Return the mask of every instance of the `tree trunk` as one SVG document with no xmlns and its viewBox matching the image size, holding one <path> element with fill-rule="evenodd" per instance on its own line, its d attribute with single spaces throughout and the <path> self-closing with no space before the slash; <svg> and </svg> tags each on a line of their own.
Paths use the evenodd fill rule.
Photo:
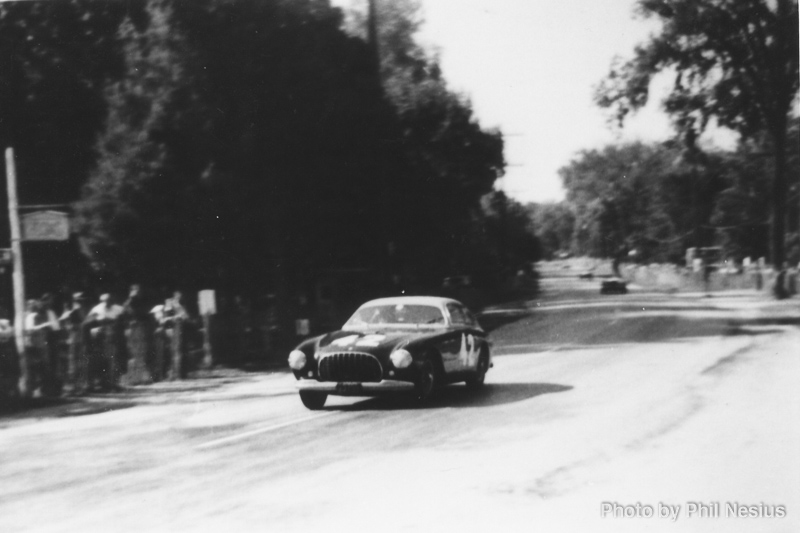
<svg viewBox="0 0 800 533">
<path fill-rule="evenodd" d="M 787 158 L 786 154 L 787 132 L 786 121 L 785 119 L 773 130 L 773 139 L 775 154 L 775 164 L 772 197 L 773 210 L 772 217 L 772 233 L 771 237 L 772 251 L 771 257 L 773 266 L 777 269 L 781 268 L 785 260 L 785 249 L 786 200 L 788 192 L 786 169 Z"/>
<path fill-rule="evenodd" d="M 765 119 L 771 132 L 775 153 L 775 162 L 773 191 L 772 248 L 772 264 L 777 269 L 781 269 L 785 260 L 785 243 L 788 187 L 787 170 L 787 156 L 788 118 L 796 92 L 792 78 L 797 76 L 797 53 L 796 48 L 797 38 L 796 7 L 792 10 L 792 0 L 778 0 L 776 8 L 777 20 L 781 22 L 776 27 L 773 46 L 769 48 L 777 54 L 769 67 L 773 101 L 772 113 Z"/>
</svg>

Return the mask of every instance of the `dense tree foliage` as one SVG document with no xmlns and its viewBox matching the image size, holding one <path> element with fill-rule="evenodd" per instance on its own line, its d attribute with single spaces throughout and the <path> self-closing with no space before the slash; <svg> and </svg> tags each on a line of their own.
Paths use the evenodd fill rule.
<svg viewBox="0 0 800 533">
<path fill-rule="evenodd" d="M 682 148 L 671 143 L 656 145 L 634 143 L 584 152 L 560 171 L 567 193 L 567 199 L 573 207 L 575 216 L 573 248 L 576 252 L 611 258 L 623 250 L 635 250 L 645 258 L 660 260 L 675 260 L 681 257 L 686 246 L 711 246 L 714 237 L 709 225 L 714 197 L 724 187 L 717 158 L 703 154 L 687 154 Z"/>
<path fill-rule="evenodd" d="M 562 250 L 599 257 L 614 257 L 636 249 L 639 260 L 682 262 L 688 247 L 722 246 L 724 257 L 739 261 L 746 257 L 766 257 L 769 250 L 769 191 L 773 159 L 763 152 L 763 141 L 743 141 L 734 152 L 705 152 L 696 147 L 689 149 L 677 141 L 650 144 L 630 143 L 581 152 L 560 171 L 567 194 L 566 201 L 556 204 L 530 206 L 536 230 L 546 255 Z M 795 119 L 790 129 L 790 146 L 787 169 L 794 178 L 791 189 L 796 194 L 800 172 L 800 138 L 798 134 L 799 121 Z M 797 235 L 800 210 L 794 201 L 788 211 L 788 259 L 794 263 L 800 260 L 800 248 Z"/>
<path fill-rule="evenodd" d="M 541 257 L 551 259 L 561 252 L 567 252 L 571 250 L 573 233 L 575 225 L 575 218 L 571 204 L 564 202 L 552 202 L 548 203 L 536 203 L 527 205 L 528 215 L 533 223 L 534 230 L 539 242 Z"/>
<path fill-rule="evenodd" d="M 423 233 L 412 229 L 398 236 L 399 246 L 410 259 L 405 268 L 412 268 L 411 277 L 418 278 L 440 279 L 444 274 L 486 267 L 480 257 L 498 257 L 498 243 L 485 239 L 484 211 L 480 207 L 480 198 L 490 192 L 494 183 L 504 172 L 503 141 L 500 132 L 483 130 L 473 116 L 470 101 L 448 88 L 439 66 L 437 57 L 417 44 L 415 35 L 421 24 L 419 3 L 414 0 L 371 0 L 375 27 L 374 53 L 379 64 L 381 87 L 396 113 L 399 131 L 398 141 L 404 154 L 404 189 L 406 210 L 413 206 L 413 215 L 426 229 Z M 369 37 L 367 9 L 351 12 L 349 32 L 362 38 Z"/>
<path fill-rule="evenodd" d="M 127 280 L 157 273 L 161 281 L 176 278 L 187 259 L 195 259 L 190 244 L 200 237 L 193 230 L 192 214 L 198 178 L 210 162 L 199 135 L 207 128 L 206 112 L 194 88 L 200 84 L 201 77 L 180 29 L 171 24 L 173 12 L 168 2 L 156 0 L 146 6 L 147 19 L 138 27 L 128 16 L 119 28 L 119 39 L 123 46 L 125 70 L 120 80 L 111 84 L 107 89 L 108 112 L 105 129 L 98 142 L 98 164 L 85 185 L 83 199 L 76 206 L 77 220 L 91 259 L 99 270 L 113 273 Z"/>
<path fill-rule="evenodd" d="M 542 254 L 541 245 L 535 234 L 535 226 L 525 206 L 511 199 L 502 191 L 496 191 L 485 196 L 483 200 L 485 216 L 486 236 L 488 242 L 493 243 L 492 249 L 494 253 L 495 262 L 500 268 L 525 269 L 529 268 L 531 263 L 540 259 Z"/>
<path fill-rule="evenodd" d="M 24 203 L 59 203 L 75 199 L 88 170 L 95 162 L 94 139 L 104 120 L 106 107 L 103 90 L 108 78 L 118 76 L 122 69 L 120 45 L 116 38 L 117 29 L 127 9 L 123 2 L 96 2 L 89 0 L 67 0 L 56 2 L 17 2 L 0 4 L 0 146 L 14 146 L 20 175 L 19 194 Z"/>
<path fill-rule="evenodd" d="M 120 76 L 123 69 L 121 45 L 117 39 L 117 30 L 126 12 L 137 16 L 133 5 L 120 2 L 96 2 L 92 0 L 65 0 L 56 2 L 0 2 L 0 148 L 13 147 L 17 166 L 19 200 L 22 205 L 58 204 L 57 210 L 79 197 L 81 187 L 96 159 L 95 140 L 106 115 L 105 87 L 107 82 Z M 79 283 L 84 276 L 84 261 L 74 241 L 69 243 L 37 243 L 25 245 L 27 281 L 30 295 L 56 289 L 60 283 Z M 0 204 L 0 242 L 8 242 L 9 234 L 7 204 L 4 199 Z M 10 298 L 10 288 L 6 287 L 0 297 Z M 5 198 L 5 186 L 0 197 Z"/>
<path fill-rule="evenodd" d="M 638 10 L 643 16 L 656 18 L 662 23 L 661 31 L 636 49 L 632 60 L 613 65 L 610 75 L 598 88 L 597 100 L 600 105 L 611 109 L 620 121 L 647 102 L 650 81 L 655 74 L 670 70 L 676 74 L 673 89 L 664 104 L 690 145 L 711 118 L 749 138 L 760 138 L 769 142 L 762 149 L 769 149 L 773 158 L 773 179 L 770 187 L 772 235 L 771 242 L 773 262 L 780 264 L 784 258 L 786 203 L 788 189 L 787 144 L 788 126 L 800 82 L 798 74 L 798 5 L 796 0 L 638 0 Z"/>
<path fill-rule="evenodd" d="M 479 263 L 481 257 L 501 257 L 492 239 L 495 215 L 481 200 L 504 170 L 502 135 L 481 129 L 467 100 L 448 89 L 434 58 L 414 43 L 413 3 L 381 3 L 382 66 L 377 69 L 374 51 L 365 40 L 343 31 L 343 14 L 326 0 L 200 1 L 148 0 L 102 3 L 73 0 L 0 7 L 0 137 L 18 148 L 29 201 L 74 201 L 81 244 L 97 275 L 109 281 L 215 286 L 250 292 L 278 292 L 279 298 L 309 290 L 320 273 L 340 269 L 367 269 L 385 280 L 427 286 Z M 69 172 L 64 181 L 51 189 L 36 181 L 58 165 Z"/>
<path fill-rule="evenodd" d="M 770 182 L 767 177 L 774 175 L 774 159 L 769 151 L 765 152 L 764 147 L 770 144 L 768 139 L 753 139 L 742 142 L 736 151 L 726 157 L 726 173 L 728 186 L 717 199 L 712 223 L 718 231 L 718 242 L 736 256 L 768 257 L 770 214 Z M 797 201 L 800 196 L 800 120 L 794 118 L 790 123 L 787 147 L 787 160 L 786 165 L 789 181 L 787 220 L 786 257 L 791 264 L 797 265 L 800 260 L 800 206 Z"/>
</svg>

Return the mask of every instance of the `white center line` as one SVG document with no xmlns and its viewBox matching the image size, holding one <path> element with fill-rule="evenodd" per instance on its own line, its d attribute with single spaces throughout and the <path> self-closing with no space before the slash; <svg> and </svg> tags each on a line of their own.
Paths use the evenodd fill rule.
<svg viewBox="0 0 800 533">
<path fill-rule="evenodd" d="M 252 430 L 207 442 L 197 446 L 196 449 L 206 449 L 248 438 L 252 436 L 268 432 L 309 421 L 331 415 L 337 413 L 337 411 L 326 412 L 298 419 L 257 429 Z"/>
</svg>

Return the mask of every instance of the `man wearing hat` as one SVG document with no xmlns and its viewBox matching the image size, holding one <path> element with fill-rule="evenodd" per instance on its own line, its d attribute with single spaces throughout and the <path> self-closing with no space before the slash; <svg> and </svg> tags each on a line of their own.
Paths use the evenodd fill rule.
<svg viewBox="0 0 800 533">
<path fill-rule="evenodd" d="M 89 298 L 82 292 L 77 292 L 72 295 L 72 306 L 63 313 L 59 320 L 67 333 L 68 353 L 68 359 L 67 378 L 68 386 L 73 394 L 83 394 L 89 387 L 89 356 L 82 326 L 89 314 L 90 310 Z"/>
<path fill-rule="evenodd" d="M 60 394 L 60 388 L 51 356 L 49 343 L 52 331 L 58 331 L 60 327 L 57 318 L 44 300 L 35 300 L 28 300 L 28 311 L 24 320 L 25 340 L 30 368 L 30 389 L 38 390 L 38 394 L 45 396 L 56 396 Z"/>
<path fill-rule="evenodd" d="M 100 387 L 113 390 L 119 388 L 121 360 L 125 355 L 121 345 L 124 338 L 124 333 L 122 326 L 123 307 L 115 303 L 112 293 L 105 293 L 100 296 L 100 303 L 92 308 L 83 324 L 85 338 L 89 344 L 89 390 L 93 388 L 95 379 L 100 376 Z"/>
</svg>

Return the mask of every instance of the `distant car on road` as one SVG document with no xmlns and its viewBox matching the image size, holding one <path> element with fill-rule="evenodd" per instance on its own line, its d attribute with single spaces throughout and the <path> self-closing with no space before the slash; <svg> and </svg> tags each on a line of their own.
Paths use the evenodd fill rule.
<svg viewBox="0 0 800 533">
<path fill-rule="evenodd" d="M 328 395 L 355 396 L 371 396 L 386 393 L 410 393 L 420 402 L 428 401 L 440 385 L 464 381 L 469 388 L 477 389 L 483 385 L 486 373 L 492 365 L 489 343 L 486 334 L 470 311 L 460 302 L 448 298 L 425 296 L 406 296 L 372 300 L 360 306 L 340 330 L 306 340 L 290 353 L 288 362 L 296 378 L 301 401 L 309 409 L 323 408 Z"/>
<path fill-rule="evenodd" d="M 626 294 L 628 291 L 627 286 L 627 282 L 619 278 L 612 278 L 601 281 L 601 285 L 600 294 Z"/>
</svg>

